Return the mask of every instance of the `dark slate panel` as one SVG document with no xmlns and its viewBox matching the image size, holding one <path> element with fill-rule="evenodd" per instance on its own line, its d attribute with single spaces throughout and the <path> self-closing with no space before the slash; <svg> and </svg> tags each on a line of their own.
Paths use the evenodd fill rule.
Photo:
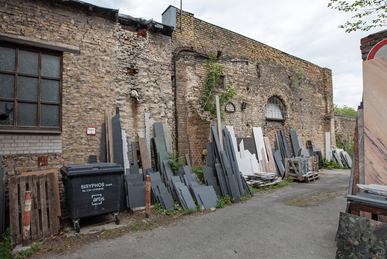
<svg viewBox="0 0 387 259">
<path fill-rule="evenodd" d="M 166 152 L 166 147 L 164 141 L 165 140 L 161 137 L 155 137 L 154 139 L 157 153 L 164 152 Z"/>
<path fill-rule="evenodd" d="M 123 176 L 125 177 L 125 181 L 127 182 L 134 183 L 139 182 L 143 182 L 144 180 L 142 175 L 140 174 L 131 174 Z"/>
<path fill-rule="evenodd" d="M 194 183 L 198 183 L 198 179 L 197 179 L 196 175 L 193 175 L 190 170 L 188 166 L 184 165 L 186 166 L 183 166 L 183 168 L 184 172 L 187 177 L 189 182 Z"/>
<path fill-rule="evenodd" d="M 254 195 L 250 187 L 246 181 L 246 180 L 243 175 L 244 174 L 240 173 L 240 177 L 242 181 L 244 188 L 244 190 L 247 192 L 245 193 L 252 195 L 250 196 L 254 196 Z"/>
<path fill-rule="evenodd" d="M 106 151 L 106 124 L 104 123 L 102 123 L 101 138 L 101 143 L 100 158 L 100 162 L 107 162 Z"/>
<path fill-rule="evenodd" d="M 139 174 L 139 166 L 137 165 L 132 165 L 130 168 L 130 174 Z"/>
<path fill-rule="evenodd" d="M 145 169 L 144 172 L 145 176 L 149 175 L 155 172 L 153 170 L 152 168 L 148 168 L 150 169 Z"/>
<path fill-rule="evenodd" d="M 225 127 L 223 130 L 225 142 L 225 148 L 227 153 L 227 157 L 229 158 L 234 177 L 236 181 L 235 183 L 237 188 L 239 192 L 240 197 L 244 197 L 245 195 L 244 189 L 241 180 L 239 176 L 240 173 L 239 168 L 236 157 L 234 148 L 233 147 L 231 135 L 228 130 Z"/>
<path fill-rule="evenodd" d="M 131 183 L 128 185 L 129 203 L 130 208 L 138 207 L 147 205 L 146 204 L 146 182 L 145 181 L 141 182 Z"/>
<path fill-rule="evenodd" d="M 134 142 L 132 142 L 132 155 L 133 163 L 134 165 L 138 165 L 137 152 L 136 143 Z"/>
<path fill-rule="evenodd" d="M 187 207 L 187 209 L 193 209 L 195 212 L 197 209 L 196 204 L 195 204 L 189 191 L 187 187 L 188 186 L 181 186 L 177 188 L 179 189 L 178 190 L 181 194 L 182 198 L 183 198 L 185 203 Z"/>
<path fill-rule="evenodd" d="M 225 153 L 225 151 L 221 151 L 220 153 L 220 157 L 222 162 L 223 167 L 226 173 L 225 172 L 226 182 L 227 180 L 229 190 L 232 198 L 234 198 L 234 203 L 239 203 L 240 201 L 240 193 L 237 184 L 236 180 L 233 173 L 232 174 L 232 169 L 228 159 Z"/>
<path fill-rule="evenodd" d="M 276 166 L 277 166 L 280 173 L 280 176 L 283 177 L 284 177 L 284 172 L 285 170 L 282 160 L 280 153 L 277 149 L 274 154 L 274 158 Z"/>
<path fill-rule="evenodd" d="M 89 155 L 89 163 L 97 163 L 97 155 Z"/>
<path fill-rule="evenodd" d="M 156 148 L 155 142 L 154 138 L 151 138 L 151 158 L 153 158 L 153 169 L 156 171 L 160 171 L 160 169 L 158 167 L 158 158 Z"/>
<path fill-rule="evenodd" d="M 210 187 L 202 190 L 198 193 L 199 199 L 204 206 L 205 209 L 208 210 L 212 208 L 215 208 L 217 204 L 217 196 L 215 192 L 214 188 Z"/>
<path fill-rule="evenodd" d="M 286 140 L 286 135 L 284 131 L 285 130 L 281 130 L 283 139 L 284 146 L 286 151 L 287 158 L 292 158 L 292 156 L 289 145 L 287 138 Z"/>
<path fill-rule="evenodd" d="M 206 143 L 207 153 L 207 158 L 206 160 L 207 166 L 211 167 L 213 169 L 215 168 L 215 164 L 213 154 L 213 143 Z"/>
<path fill-rule="evenodd" d="M 162 123 L 158 122 L 157 122 L 155 123 L 154 124 L 155 136 L 158 137 L 162 138 L 164 146 L 165 148 L 166 146 L 166 142 L 165 138 L 164 127 Z"/>
<path fill-rule="evenodd" d="M 230 195 L 224 173 L 223 174 L 223 169 L 221 165 L 221 164 L 217 163 L 219 164 L 215 164 L 215 166 L 217 174 L 220 187 L 222 194 L 222 196 L 225 196 Z"/>
<path fill-rule="evenodd" d="M 159 155 L 160 168 L 163 175 L 165 172 L 165 168 L 164 161 L 167 161 L 168 163 L 168 160 L 170 157 L 168 153 L 169 152 L 163 151 L 157 154 Z"/>
<path fill-rule="evenodd" d="M 294 154 L 294 156 L 297 156 L 299 152 L 300 146 L 299 148 L 298 138 L 295 130 L 290 130 L 290 135 L 293 148 Z"/>
<path fill-rule="evenodd" d="M 198 185 L 196 186 L 188 186 L 189 192 L 190 190 L 191 195 L 195 200 L 197 204 L 198 204 L 201 209 L 205 209 L 203 202 L 200 199 L 198 194 L 205 188 L 209 187 L 208 186 Z"/>
<path fill-rule="evenodd" d="M 164 174 L 166 177 L 165 181 L 170 182 L 172 178 L 174 175 L 173 171 L 172 170 L 168 160 L 164 160 L 163 162 L 165 171 L 165 174 Z"/>
<path fill-rule="evenodd" d="M 202 166 L 203 176 L 206 182 L 207 180 L 208 179 L 209 179 L 213 177 L 215 177 L 213 170 L 210 166 Z"/>
<path fill-rule="evenodd" d="M 121 115 L 117 114 L 112 118 L 113 134 L 113 148 L 114 162 L 119 164 L 124 168 L 123 156 L 122 151 L 123 151 L 122 144 L 121 129 L 120 120 L 120 116 Z"/>
<path fill-rule="evenodd" d="M 192 157 L 190 144 L 190 140 L 189 135 L 187 135 L 187 139 L 189 152 L 190 165 L 192 166 Z"/>
<path fill-rule="evenodd" d="M 248 150 L 251 154 L 255 154 L 255 156 L 257 159 L 258 160 L 257 152 L 256 150 L 254 138 L 236 138 L 238 147 L 238 151 L 240 151 L 239 149 L 239 145 L 243 139 L 244 145 L 245 150 Z"/>
<path fill-rule="evenodd" d="M 170 209 L 174 210 L 175 208 L 174 203 L 172 197 L 170 193 L 166 192 L 167 193 L 161 193 L 159 196 L 160 202 L 161 200 L 162 208 L 165 210 L 170 210 Z"/>
<path fill-rule="evenodd" d="M 220 157 L 219 152 L 222 151 L 218 135 L 216 128 L 213 124 L 211 127 L 211 129 L 213 138 L 213 142 L 214 146 L 213 145 L 215 155 L 216 157 Z"/>
</svg>

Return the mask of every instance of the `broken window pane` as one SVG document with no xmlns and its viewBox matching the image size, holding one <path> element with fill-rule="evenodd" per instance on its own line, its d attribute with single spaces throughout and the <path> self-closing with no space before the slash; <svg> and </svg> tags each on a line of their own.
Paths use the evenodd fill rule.
<svg viewBox="0 0 387 259">
<path fill-rule="evenodd" d="M 38 104 L 24 103 L 18 103 L 18 113 L 17 122 L 18 126 L 37 126 L 38 118 L 37 108 Z"/>
<path fill-rule="evenodd" d="M 18 79 L 18 99 L 33 100 L 38 100 L 38 79 L 36 78 L 26 77 L 20 76 Z"/>
<path fill-rule="evenodd" d="M 15 71 L 15 65 L 16 57 L 15 50 L 14 48 L 0 47 L 0 70 L 7 71 Z"/>
<path fill-rule="evenodd" d="M 59 102 L 59 81 L 53 80 L 48 80 L 42 79 L 41 82 L 41 99 L 42 101 Z"/>
<path fill-rule="evenodd" d="M 13 126 L 14 124 L 14 103 L 12 102 L 4 102 L 0 101 L 0 125 L 9 125 Z"/>
<path fill-rule="evenodd" d="M 60 57 L 58 56 L 49 55 L 45 54 L 42 54 L 42 76 L 52 77 L 59 78 L 60 76 Z"/>
<path fill-rule="evenodd" d="M 41 126 L 47 126 L 58 127 L 59 125 L 59 106 L 57 105 L 43 105 L 42 103 L 41 108 Z"/>
<path fill-rule="evenodd" d="M 21 50 L 19 52 L 19 73 L 38 75 L 39 67 L 39 53 Z"/>
<path fill-rule="evenodd" d="M 5 98 L 14 98 L 15 79 L 14 75 L 0 74 L 0 97 Z"/>
</svg>

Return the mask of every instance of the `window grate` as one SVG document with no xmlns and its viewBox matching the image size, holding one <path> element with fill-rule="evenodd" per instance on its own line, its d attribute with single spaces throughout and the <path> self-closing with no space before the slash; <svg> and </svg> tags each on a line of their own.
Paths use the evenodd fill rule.
<svg viewBox="0 0 387 259">
<path fill-rule="evenodd" d="M 265 107 L 266 119 L 280 120 L 284 120 L 285 118 L 285 110 L 282 101 L 277 97 L 270 97 Z"/>
</svg>

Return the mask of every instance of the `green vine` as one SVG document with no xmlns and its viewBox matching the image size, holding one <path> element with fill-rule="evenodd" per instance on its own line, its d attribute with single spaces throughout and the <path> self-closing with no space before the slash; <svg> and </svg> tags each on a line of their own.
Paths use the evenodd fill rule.
<svg viewBox="0 0 387 259">
<path fill-rule="evenodd" d="M 295 72 L 295 77 L 296 77 L 293 83 L 292 82 L 292 87 L 298 88 L 303 87 L 305 86 L 310 87 L 307 83 L 303 83 L 306 79 L 304 75 L 304 71 L 303 71 L 302 67 L 298 67 L 300 68 Z"/>
<path fill-rule="evenodd" d="M 207 75 L 206 80 L 203 86 L 202 99 L 203 107 L 205 111 L 209 111 L 211 114 L 216 115 L 216 107 L 215 94 L 218 93 L 217 87 L 221 82 L 221 75 L 223 72 L 224 67 L 220 65 L 215 65 L 216 57 L 212 52 L 208 61 L 204 64 L 207 71 Z M 232 99 L 237 93 L 235 91 L 232 87 L 233 83 L 230 81 L 228 81 L 223 92 L 219 96 L 219 102 L 221 107 L 226 103 Z M 224 116 L 221 108 L 221 117 L 224 121 Z"/>
</svg>

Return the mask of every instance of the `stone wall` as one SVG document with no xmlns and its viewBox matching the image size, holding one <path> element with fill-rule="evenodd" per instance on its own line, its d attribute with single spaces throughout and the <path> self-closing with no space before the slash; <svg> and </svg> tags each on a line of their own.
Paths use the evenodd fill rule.
<svg viewBox="0 0 387 259">
<path fill-rule="evenodd" d="M 353 140 L 356 123 L 356 117 L 341 115 L 335 114 L 335 130 L 341 134 L 342 134 L 345 140 Z"/>
<path fill-rule="evenodd" d="M 60 134 L 32 134 L 9 132 L 0 132 L 0 155 L 5 155 L 1 165 L 6 171 L 8 176 L 16 175 L 21 172 L 48 169 L 58 169 L 64 165 L 87 163 L 89 155 L 100 155 L 101 125 L 104 121 L 105 113 L 115 114 L 116 106 L 120 109 L 122 128 L 126 132 L 129 142 L 138 141 L 138 137 L 145 135 L 144 112 L 150 113 L 151 137 L 154 135 L 153 122 L 167 123 L 174 137 L 174 96 L 171 79 L 172 73 L 172 64 L 171 37 L 163 33 L 142 29 L 138 32 L 136 26 L 125 25 L 107 10 L 92 8 L 93 12 L 78 7 L 76 2 L 54 3 L 50 5 L 49 1 L 19 0 L 0 0 L 0 36 L 75 50 L 79 50 L 80 54 L 63 52 L 62 85 L 62 130 Z M 130 89 L 137 89 L 141 96 L 140 102 L 129 98 Z M 39 166 L 37 161 L 39 156 L 48 156 L 48 166 Z M 96 127 L 96 135 L 86 135 L 86 127 Z M 64 209 L 64 201 L 62 192 L 62 209 Z"/>
<path fill-rule="evenodd" d="M 177 126 L 178 149 L 181 156 L 188 152 L 187 144 L 184 140 L 187 134 L 192 138 L 199 139 L 196 130 L 200 124 L 208 129 L 200 134 L 200 142 L 209 142 L 209 124 L 214 119 L 201 109 L 201 89 L 206 77 L 205 62 L 212 52 L 217 56 L 216 64 L 224 66 L 224 74 L 228 80 L 233 82 L 233 87 L 238 94 L 232 100 L 236 107 L 236 113 L 225 113 L 224 125 L 233 125 L 236 137 L 243 137 L 252 136 L 252 127 L 262 127 L 264 135 L 269 137 L 273 148 L 275 131 L 283 128 L 288 135 L 290 130 L 296 130 L 305 149 L 306 140 L 312 140 L 315 147 L 321 147 L 325 154 L 325 137 L 324 132 L 329 131 L 334 137 L 334 130 L 331 126 L 333 117 L 327 115 L 333 112 L 331 71 L 280 51 L 259 42 L 196 18 L 191 13 L 183 12 L 182 30 L 180 30 L 180 10 L 176 10 L 176 29 L 172 35 L 173 48 L 176 64 L 176 87 L 177 103 L 176 107 L 178 115 Z M 275 122 L 266 120 L 265 109 L 268 99 L 273 96 L 277 96 L 282 101 L 286 111 L 287 117 L 284 122 Z M 200 158 L 204 144 L 193 148 L 194 157 Z M 245 110 L 240 109 L 242 102 L 246 102 L 247 106 Z M 194 166 L 199 166 L 201 161 L 195 160 Z"/>
</svg>

